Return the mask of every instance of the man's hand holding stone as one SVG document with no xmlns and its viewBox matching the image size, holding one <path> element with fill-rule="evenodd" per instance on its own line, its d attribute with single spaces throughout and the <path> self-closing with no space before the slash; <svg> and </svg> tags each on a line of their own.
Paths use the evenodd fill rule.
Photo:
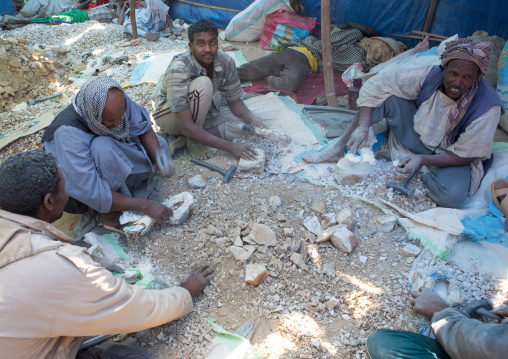
<svg viewBox="0 0 508 359">
<path fill-rule="evenodd" d="M 349 148 L 349 153 L 356 153 L 357 150 L 361 148 L 366 146 L 368 143 L 368 138 L 369 128 L 370 127 L 361 125 L 355 129 L 351 135 L 347 143 L 347 147 Z"/>
<path fill-rule="evenodd" d="M 404 158 L 400 160 L 398 165 L 395 168 L 397 172 L 404 174 L 410 174 L 414 172 L 421 166 L 422 166 L 422 156 L 416 155 L 412 155 Z"/>
<path fill-rule="evenodd" d="M 172 209 L 157 202 L 153 201 L 148 201 L 148 205 L 147 206 L 143 211 L 147 215 L 155 220 L 160 223 L 168 222 L 173 213 Z"/>
<path fill-rule="evenodd" d="M 410 302 L 415 312 L 430 318 L 436 313 L 449 307 L 447 303 L 436 294 L 429 289 L 421 287 L 416 291 L 411 293 L 411 297 Z"/>
<path fill-rule="evenodd" d="M 253 149 L 251 144 L 243 143 L 232 143 L 232 149 L 231 153 L 232 153 L 236 156 L 245 160 L 249 160 L 251 161 L 256 160 L 257 156 L 257 152 Z"/>
</svg>

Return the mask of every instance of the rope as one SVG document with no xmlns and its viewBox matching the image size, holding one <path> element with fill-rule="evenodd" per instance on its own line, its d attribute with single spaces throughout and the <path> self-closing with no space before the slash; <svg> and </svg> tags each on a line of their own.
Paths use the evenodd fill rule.
<svg viewBox="0 0 508 359">
<path fill-rule="evenodd" d="M 186 0 L 177 0 L 177 2 L 179 2 L 192 5 L 214 9 L 227 11 L 240 12 L 244 10 L 242 10 L 232 9 L 220 7 L 198 3 L 193 2 Z"/>
</svg>

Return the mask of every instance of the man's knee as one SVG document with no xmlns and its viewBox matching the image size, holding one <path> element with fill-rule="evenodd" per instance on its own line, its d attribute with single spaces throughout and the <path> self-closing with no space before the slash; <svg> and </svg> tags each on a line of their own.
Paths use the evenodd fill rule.
<svg viewBox="0 0 508 359">
<path fill-rule="evenodd" d="M 391 338 L 393 331 L 386 329 L 379 329 L 370 334 L 367 340 L 367 352 L 371 359 L 391 359 L 392 357 L 389 343 L 393 340 Z"/>
<path fill-rule="evenodd" d="M 213 93 L 213 85 L 211 79 L 207 76 L 200 76 L 190 82 L 189 87 L 189 92 L 188 97 L 198 97 L 207 96 L 211 97 Z"/>
<path fill-rule="evenodd" d="M 115 146 L 113 138 L 106 136 L 96 136 L 92 141 L 90 145 L 91 156 L 94 160 L 99 160 L 110 153 L 110 150 Z"/>
<path fill-rule="evenodd" d="M 469 192 L 470 178 L 462 178 L 457 177 L 457 182 L 441 183 L 439 185 L 436 183 L 439 179 L 432 178 L 431 174 L 422 174 L 422 181 L 426 187 L 431 192 L 426 195 L 437 204 L 442 207 L 453 208 L 459 208 L 465 201 Z"/>
</svg>

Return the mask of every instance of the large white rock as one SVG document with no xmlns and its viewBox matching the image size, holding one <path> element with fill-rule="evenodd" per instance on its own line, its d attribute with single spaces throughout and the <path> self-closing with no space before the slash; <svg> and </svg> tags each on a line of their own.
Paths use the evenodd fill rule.
<svg viewBox="0 0 508 359">
<path fill-rule="evenodd" d="M 252 227 L 252 229 L 249 235 L 250 239 L 254 240 L 254 242 L 260 245 L 273 246 L 277 245 L 277 241 L 275 235 L 272 229 L 265 225 L 256 223 Z"/>
<path fill-rule="evenodd" d="M 342 251 L 347 253 L 351 253 L 354 248 L 357 244 L 357 239 L 354 234 L 345 227 L 340 227 L 331 235 L 330 240 L 335 247 Z"/>
<path fill-rule="evenodd" d="M 303 226 L 304 224 L 305 228 L 316 235 L 318 235 L 323 231 L 318 219 L 317 216 L 315 216 L 313 217 L 308 219 L 304 221 Z"/>
<path fill-rule="evenodd" d="M 391 215 L 381 215 L 376 218 L 376 225 L 377 227 L 379 232 L 383 232 L 388 233 L 392 231 L 393 230 L 396 223 L 397 218 L 395 216 Z"/>
<path fill-rule="evenodd" d="M 354 215 L 350 209 L 346 208 L 343 208 L 336 216 L 336 220 L 337 224 L 342 224 L 346 226 L 350 231 L 352 231 L 356 223 L 356 219 Z"/>
</svg>

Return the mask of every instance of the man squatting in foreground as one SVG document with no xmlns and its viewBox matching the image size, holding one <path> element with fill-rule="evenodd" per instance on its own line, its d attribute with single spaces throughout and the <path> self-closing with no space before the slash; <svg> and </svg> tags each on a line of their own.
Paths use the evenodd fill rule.
<svg viewBox="0 0 508 359">
<path fill-rule="evenodd" d="M 153 116 L 156 123 L 162 130 L 171 135 L 180 137 L 169 145 L 171 154 L 186 146 L 189 156 L 201 159 L 211 158 L 211 152 L 206 150 L 203 145 L 223 150 L 243 159 L 252 160 L 256 159 L 256 153 L 250 144 L 229 142 L 235 138 L 242 137 L 246 134 L 239 128 L 239 124 L 244 123 L 260 127 L 266 127 L 246 106 L 240 98 L 243 92 L 234 61 L 230 56 L 218 50 L 218 28 L 209 20 L 198 20 L 188 28 L 189 50 L 174 59 L 168 67 L 165 74 L 160 78 L 152 97 L 156 102 Z M 221 106 L 224 98 L 227 102 L 227 106 Z"/>
<path fill-rule="evenodd" d="M 8 158 L 0 165 L 0 256 L 0 345 L 2 358 L 15 359 L 38 358 L 76 358 L 77 351 L 85 336 L 92 336 L 135 332 L 170 322 L 190 313 L 193 308 L 192 298 L 196 297 L 213 277 L 213 269 L 206 265 L 194 268 L 181 286 L 162 290 L 147 290 L 127 284 L 125 280 L 115 277 L 92 258 L 84 248 L 72 245 L 72 239 L 49 224 L 61 217 L 68 195 L 65 189 L 65 178 L 53 155 L 40 150 L 19 153 Z M 124 358 L 137 352 L 123 348 Z"/>
<path fill-rule="evenodd" d="M 489 62 L 492 43 L 474 43 L 466 38 L 447 43 L 440 65 L 420 68 L 395 70 L 378 74 L 367 81 L 360 91 L 358 102 L 359 110 L 350 126 L 341 139 L 322 152 L 309 154 L 303 157 L 306 162 L 336 162 L 342 157 L 347 146 L 354 153 L 357 149 L 367 145 L 369 126 L 386 118 L 390 133 L 389 141 L 391 152 L 382 154 L 394 160 L 401 159 L 396 169 L 401 173 L 412 173 L 422 166 L 426 166 L 427 172 L 422 175 L 422 180 L 428 191 L 428 196 L 440 206 L 455 208 L 460 207 L 468 195 L 476 192 L 485 173 L 491 164 L 493 137 L 502 111 L 502 103 L 492 86 L 482 78 Z"/>
</svg>

